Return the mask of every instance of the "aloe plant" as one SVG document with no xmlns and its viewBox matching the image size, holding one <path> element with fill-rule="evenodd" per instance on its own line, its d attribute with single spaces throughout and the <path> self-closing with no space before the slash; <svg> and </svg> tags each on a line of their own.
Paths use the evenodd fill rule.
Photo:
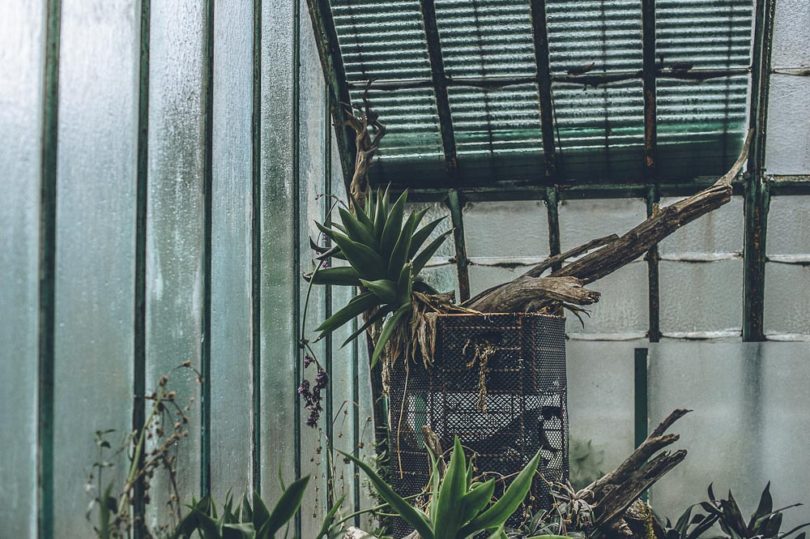
<svg viewBox="0 0 810 539">
<path fill-rule="evenodd" d="M 372 367 L 376 363 L 397 326 L 406 320 L 410 309 L 412 293 L 419 273 L 441 245 L 450 231 L 444 232 L 422 248 L 443 218 L 437 219 L 419 228 L 427 209 L 413 212 L 405 218 L 406 191 L 391 205 L 387 190 L 369 194 L 363 208 L 356 209 L 354 213 L 341 207 L 339 211 L 341 224 L 334 223 L 330 227 L 316 223 L 321 232 L 336 245 L 327 255 L 346 260 L 349 265 L 316 270 L 310 277 L 313 284 L 340 286 L 358 286 L 363 290 L 345 306 L 326 320 L 316 329 L 322 338 L 366 311 L 373 313 L 359 329 L 347 339 L 344 345 L 360 335 L 373 324 L 385 320 L 371 358 Z"/>
<path fill-rule="evenodd" d="M 540 460 L 539 452 L 514 479 L 500 498 L 493 502 L 495 478 L 480 483 L 473 479 L 472 462 L 468 463 L 458 437 L 456 437 L 450 463 L 443 475 L 439 473 L 436 459 L 432 457 L 431 497 L 427 514 L 396 494 L 390 485 L 380 478 L 370 466 L 349 454 L 343 453 L 364 471 L 379 494 L 390 506 L 393 511 L 415 529 L 422 539 L 464 539 L 486 531 L 492 539 L 505 539 L 504 525 L 524 501 L 529 491 Z"/>
<path fill-rule="evenodd" d="M 272 539 L 298 511 L 309 479 L 308 475 L 292 483 L 285 489 L 273 509 L 269 510 L 258 494 L 253 494 L 253 503 L 245 496 L 238 508 L 234 508 L 232 497 L 228 497 L 219 515 L 213 500 L 207 496 L 198 501 L 193 501 L 190 507 L 190 511 L 177 527 L 172 535 L 173 539 L 189 538 L 196 532 L 202 539 Z"/>
</svg>

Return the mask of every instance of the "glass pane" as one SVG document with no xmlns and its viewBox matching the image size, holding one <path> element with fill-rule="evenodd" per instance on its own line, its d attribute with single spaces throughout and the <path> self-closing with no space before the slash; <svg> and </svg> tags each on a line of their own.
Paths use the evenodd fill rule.
<svg viewBox="0 0 810 539">
<path fill-rule="evenodd" d="M 741 256 L 743 237 L 743 197 L 732 197 L 731 201 L 681 228 L 665 239 L 659 245 L 659 251 L 662 256 L 682 257 L 697 256 L 708 258 L 712 256 L 720 257 Z M 660 206 L 664 207 L 676 202 L 680 198 L 662 198 Z"/>
<path fill-rule="evenodd" d="M 126 0 L 67 0 L 61 6 L 57 203 L 55 374 L 54 476 L 54 528 L 63 537 L 88 537 L 94 534 L 84 515 L 88 502 L 83 488 L 96 451 L 93 435 L 94 430 L 117 429 L 110 442 L 116 445 L 131 427 L 131 396 L 133 392 L 133 345 L 136 152 L 137 144 L 139 40 L 139 10 L 137 4 Z M 123 458 L 104 480 L 111 480 L 124 474 Z"/>
<path fill-rule="evenodd" d="M 795 196 L 774 196 L 771 200 L 768 215 L 767 238 L 767 252 L 770 258 L 787 255 L 806 255 L 810 253 L 810 203 L 810 196 L 803 195 Z"/>
<path fill-rule="evenodd" d="M 465 241 L 468 257 L 477 262 L 485 262 L 485 258 L 527 258 L 539 261 L 546 257 L 549 251 L 547 210 L 543 201 L 484 202 L 468 202 L 464 208 L 464 219 Z"/>
<path fill-rule="evenodd" d="M 742 261 L 737 258 L 710 262 L 676 262 L 664 260 L 659 263 L 660 285 L 660 320 L 662 333 L 667 337 L 720 338 L 740 339 L 742 314 L 742 282 L 743 268 Z"/>
<path fill-rule="evenodd" d="M 212 494 L 215 499 L 223 499 L 229 490 L 238 495 L 251 485 L 252 425 L 252 380 L 251 247 L 252 132 L 253 44 L 252 40 L 253 2 L 248 0 L 215 5 L 213 135 L 212 161 L 213 173 L 212 201 L 211 382 L 211 476 Z"/>
<path fill-rule="evenodd" d="M 681 436 L 676 448 L 686 448 L 689 454 L 686 460 L 655 485 L 651 499 L 656 512 L 675 520 L 688 505 L 705 499 L 707 486 L 712 482 L 716 493 L 722 497 L 730 488 L 746 516 L 752 512 L 766 483 L 770 480 L 775 507 L 782 507 L 791 503 L 808 501 L 806 487 L 810 465 L 806 448 L 810 440 L 810 420 L 805 412 L 810 404 L 805 386 L 810 372 L 810 349 L 803 343 L 723 343 L 666 342 L 651 345 L 649 384 L 651 427 L 676 408 L 688 408 L 694 410 L 669 429 Z M 782 530 L 810 520 L 810 512 L 806 505 L 786 512 Z"/>
<path fill-rule="evenodd" d="M 773 68 L 807 66 L 810 62 L 810 50 L 808 50 L 807 43 L 810 38 L 810 4 L 804 0 L 779 0 L 775 8 L 773 48 L 771 61 Z"/>
<path fill-rule="evenodd" d="M 161 375 L 171 373 L 171 388 L 177 391 L 181 402 L 191 404 L 189 435 L 179 446 L 176 484 L 184 501 L 199 495 L 200 445 L 200 391 L 195 377 L 185 370 L 172 372 L 177 365 L 188 359 L 199 371 L 202 339 L 204 224 L 203 193 L 203 137 L 204 37 L 206 24 L 204 6 L 194 1 L 182 3 L 169 0 L 159 0 L 151 2 L 149 124 L 146 297 L 146 392 L 151 392 Z M 158 475 L 153 479 L 149 520 L 151 524 L 168 522 L 168 516 L 163 509 L 169 500 L 170 488 L 165 477 Z"/>
<path fill-rule="evenodd" d="M 797 116 L 810 107 L 810 78 L 776 74 L 771 76 L 768 107 L 766 169 L 769 174 L 809 174 L 810 168 L 810 123 L 803 121 L 797 121 Z"/>
<path fill-rule="evenodd" d="M 0 437 L 3 441 L 3 457 L 0 462 L 0 518 L 2 533 L 11 537 L 36 537 L 36 470 L 38 326 L 39 306 L 38 285 L 41 129 L 42 123 L 42 92 L 44 57 L 44 3 L 21 0 L 13 0 L 3 4 L 3 15 L 0 19 L 0 50 L 11 52 L 0 55 L 0 72 L 4 73 L 0 87 L 0 167 L 3 171 L 3 194 L 0 198 L 0 286 L 0 359 Z"/>
<path fill-rule="evenodd" d="M 770 339 L 783 340 L 789 337 L 810 340 L 810 321 L 808 321 L 808 305 L 810 305 L 810 266 L 803 264 L 786 264 L 772 261 L 766 265 L 765 296 L 765 311 L 764 320 L 766 331 Z"/>
<path fill-rule="evenodd" d="M 299 279 L 295 257 L 294 233 L 298 224 L 294 219 L 296 192 L 292 156 L 295 150 L 291 135 L 296 111 L 292 108 L 294 89 L 294 0 L 279 0 L 272 2 L 262 2 L 262 66 L 266 66 L 262 71 L 261 140 L 260 161 L 262 182 L 261 191 L 261 269 L 261 393 L 263 418 L 261 422 L 261 482 L 265 493 L 275 492 L 279 473 L 288 481 L 295 476 L 295 407 L 297 403 L 295 370 L 297 323 L 293 306 L 298 293 Z"/>
</svg>

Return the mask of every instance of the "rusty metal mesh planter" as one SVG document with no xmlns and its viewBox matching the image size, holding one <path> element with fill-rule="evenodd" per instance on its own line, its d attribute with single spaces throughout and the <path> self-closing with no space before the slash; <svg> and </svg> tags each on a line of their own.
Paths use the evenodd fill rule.
<svg viewBox="0 0 810 539">
<path fill-rule="evenodd" d="M 522 468 L 538 450 L 542 451 L 541 477 L 536 478 L 526 507 L 513 518 L 512 524 L 519 523 L 523 515 L 550 505 L 547 481 L 562 481 L 568 478 L 567 399 L 564 318 L 524 313 L 485 315 L 440 315 L 436 325 L 436 351 L 432 367 L 411 364 L 408 369 L 395 368 L 390 381 L 390 480 L 396 491 L 403 496 L 417 495 L 427 483 L 429 474 L 429 457 L 424 441 L 423 426 L 429 427 L 438 437 L 443 449 L 451 448 L 454 436 L 458 435 L 468 454 L 474 453 L 477 473 L 491 472 L 497 477 L 510 478 Z M 403 537 L 409 530 L 404 522 L 394 519 L 394 537 Z M 507 481 L 499 481 L 496 496 L 501 492 Z"/>
</svg>

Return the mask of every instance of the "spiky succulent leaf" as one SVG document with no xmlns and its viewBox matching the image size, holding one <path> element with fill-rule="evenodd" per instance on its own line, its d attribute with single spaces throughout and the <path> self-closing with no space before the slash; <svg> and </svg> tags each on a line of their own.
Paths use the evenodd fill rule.
<svg viewBox="0 0 810 539">
<path fill-rule="evenodd" d="M 447 218 L 445 217 L 441 217 L 427 224 L 415 232 L 411 241 L 409 257 L 413 257 L 423 245 L 430 235 L 441 222 Z"/>
<path fill-rule="evenodd" d="M 413 272 L 414 275 L 418 274 L 443 243 L 445 239 L 453 230 L 448 230 L 436 238 L 412 260 Z"/>
<path fill-rule="evenodd" d="M 398 308 L 388 320 L 384 324 L 374 348 L 370 364 L 372 369 L 375 366 L 385 348 L 386 345 L 400 321 L 411 308 L 409 303 Z"/>
<path fill-rule="evenodd" d="M 394 310 L 393 306 L 387 305 L 380 307 L 374 314 L 367 319 L 365 323 L 361 326 L 345 340 L 341 346 L 344 346 L 356 338 L 369 328 L 373 324 L 381 320 L 388 314 Z"/>
<path fill-rule="evenodd" d="M 464 453 L 458 435 L 454 440 L 454 447 L 448 468 L 440 486 L 436 505 L 434 526 L 440 524 L 434 531 L 435 539 L 456 539 L 458 529 L 462 523 L 462 500 L 466 490 L 466 479 L 467 467 Z"/>
<path fill-rule="evenodd" d="M 413 237 L 414 230 L 416 226 L 418 217 L 417 213 L 412 213 L 408 218 L 401 230 L 398 238 L 388 261 L 388 276 L 392 279 L 397 279 L 400 274 L 401 269 L 407 260 L 411 242 Z"/>
<path fill-rule="evenodd" d="M 370 292 L 364 292 L 351 299 L 345 307 L 332 315 L 319 326 L 316 331 L 327 334 L 369 309 L 379 304 L 379 300 L 375 295 Z"/>
<path fill-rule="evenodd" d="M 338 266 L 319 270 L 313 273 L 305 275 L 306 280 L 311 280 L 314 284 L 345 286 L 359 286 L 359 275 L 355 269 L 350 266 Z"/>
<path fill-rule="evenodd" d="M 360 243 L 372 248 L 376 245 L 376 241 L 374 237 L 372 227 L 368 227 L 364 224 L 356 217 L 342 207 L 339 212 L 348 237 L 355 242 Z"/>
<path fill-rule="evenodd" d="M 383 258 L 377 252 L 367 245 L 353 241 L 343 234 L 332 231 L 333 239 L 347 259 L 351 266 L 357 270 L 361 277 L 366 279 L 373 280 L 384 278 L 386 274 L 386 264 Z"/>
<path fill-rule="evenodd" d="M 384 259 L 388 260 L 394 248 L 397 239 L 402 229 L 404 214 L 405 204 L 407 200 L 407 191 L 404 191 L 397 200 L 391 207 L 389 212 L 387 212 L 386 220 L 380 241 L 380 253 Z"/>
<path fill-rule="evenodd" d="M 393 303 L 397 298 L 397 284 L 393 281 L 385 279 L 371 281 L 360 279 L 361 284 L 365 287 L 379 299 L 382 304 Z"/>
</svg>

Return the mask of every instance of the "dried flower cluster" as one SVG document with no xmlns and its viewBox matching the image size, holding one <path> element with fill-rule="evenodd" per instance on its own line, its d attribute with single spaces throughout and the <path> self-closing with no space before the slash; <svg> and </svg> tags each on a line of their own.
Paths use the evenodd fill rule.
<svg viewBox="0 0 810 539">
<path fill-rule="evenodd" d="M 310 411 L 306 424 L 310 427 L 316 427 L 321 413 L 323 409 L 321 404 L 322 400 L 322 393 L 327 387 L 329 379 L 327 372 L 318 365 L 317 368 L 314 385 L 312 385 L 308 379 L 303 379 L 297 389 L 297 393 L 304 401 L 305 408 Z M 317 361 L 311 355 L 307 354 L 304 358 L 303 363 L 305 369 Z"/>
</svg>

